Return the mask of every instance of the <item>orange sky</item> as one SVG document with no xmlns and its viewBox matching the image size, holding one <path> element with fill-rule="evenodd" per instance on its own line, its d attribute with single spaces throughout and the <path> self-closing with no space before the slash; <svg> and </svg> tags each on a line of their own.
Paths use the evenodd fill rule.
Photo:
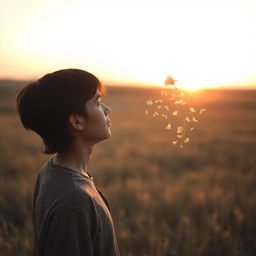
<svg viewBox="0 0 256 256">
<path fill-rule="evenodd" d="M 256 19 L 256 3 L 252 0 L 195 0 L 180 0 L 166 1 L 162 0 L 128 1 L 117 0 L 103 1 L 95 0 L 91 1 L 75 0 L 71 1 L 49 0 L 40 1 L 28 0 L 11 0 L 1 3 L 0 14 L 0 33 L 1 37 L 0 52 L 0 78 L 35 79 L 44 74 L 59 69 L 72 67 L 84 69 L 97 75 L 105 84 L 147 84 L 162 85 L 166 76 L 170 74 L 179 81 L 181 87 L 192 89 L 196 88 L 226 86 L 251 87 L 256 85 L 256 35 L 255 31 Z"/>
</svg>

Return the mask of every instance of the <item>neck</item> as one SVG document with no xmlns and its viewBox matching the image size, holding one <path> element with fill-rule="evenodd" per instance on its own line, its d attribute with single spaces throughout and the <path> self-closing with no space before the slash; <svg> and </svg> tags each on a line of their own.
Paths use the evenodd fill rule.
<svg viewBox="0 0 256 256">
<path fill-rule="evenodd" d="M 77 143 L 72 146 L 72 148 L 68 152 L 62 153 L 56 153 L 53 160 L 56 164 L 69 168 L 82 173 L 86 173 L 87 171 L 87 165 L 89 161 L 90 156 L 92 152 L 93 146 L 92 144 L 86 144 L 88 145 Z"/>
</svg>

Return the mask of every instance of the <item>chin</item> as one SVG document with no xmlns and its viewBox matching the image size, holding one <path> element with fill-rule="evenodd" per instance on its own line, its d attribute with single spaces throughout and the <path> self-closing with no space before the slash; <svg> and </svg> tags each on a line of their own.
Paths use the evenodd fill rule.
<svg viewBox="0 0 256 256">
<path fill-rule="evenodd" d="M 111 137 L 111 131 L 108 131 L 104 139 L 105 140 Z"/>
<path fill-rule="evenodd" d="M 106 132 L 103 136 L 101 136 L 98 138 L 96 143 L 98 143 L 98 142 L 106 140 L 111 137 L 111 132 L 110 131 Z"/>
</svg>

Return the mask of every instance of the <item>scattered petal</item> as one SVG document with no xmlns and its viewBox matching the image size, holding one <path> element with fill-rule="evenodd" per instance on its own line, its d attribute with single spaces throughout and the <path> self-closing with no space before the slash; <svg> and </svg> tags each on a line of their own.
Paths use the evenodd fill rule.
<svg viewBox="0 0 256 256">
<path fill-rule="evenodd" d="M 190 107 L 190 112 L 196 112 L 196 110 L 192 107 Z"/>
<path fill-rule="evenodd" d="M 148 110 L 145 110 L 145 114 L 147 115 L 148 114 Z"/>
<path fill-rule="evenodd" d="M 166 114 L 162 114 L 162 117 L 166 119 L 167 121 L 167 115 Z"/>
<path fill-rule="evenodd" d="M 188 138 L 184 139 L 184 143 L 188 143 L 190 140 L 191 139 Z"/>
<path fill-rule="evenodd" d="M 190 129 L 191 131 L 194 130 L 194 127 L 191 127 Z"/>
<path fill-rule="evenodd" d="M 155 103 L 161 103 L 162 105 L 162 100 L 161 99 L 157 99 L 156 101 L 155 99 Z"/>
<path fill-rule="evenodd" d="M 163 106 L 159 105 L 158 104 L 157 109 L 161 109 L 162 107 Z"/>
<path fill-rule="evenodd" d="M 178 127 L 177 128 L 177 133 L 182 133 L 184 130 L 185 129 L 181 126 L 180 126 Z"/>
<path fill-rule="evenodd" d="M 203 108 L 202 109 L 201 107 L 199 114 L 201 114 L 207 110 Z"/>
<path fill-rule="evenodd" d="M 172 144 L 175 145 L 176 145 L 178 141 L 172 141 Z"/>
<path fill-rule="evenodd" d="M 184 92 L 182 90 L 180 93 L 181 98 L 182 97 L 184 96 Z"/>
<path fill-rule="evenodd" d="M 165 128 L 165 129 L 170 130 L 171 128 L 171 124 L 168 124 Z"/>
<path fill-rule="evenodd" d="M 154 112 L 153 114 L 153 118 L 154 117 L 158 116 L 158 112 Z"/>
<path fill-rule="evenodd" d="M 180 147 L 183 148 L 183 146 L 184 145 L 180 144 Z"/>
<path fill-rule="evenodd" d="M 177 110 L 173 112 L 172 115 L 177 116 L 178 115 L 178 111 Z"/>
<path fill-rule="evenodd" d="M 150 99 L 146 101 L 146 104 L 149 105 L 153 105 L 153 101 Z"/>
<path fill-rule="evenodd" d="M 189 117 L 187 117 L 184 119 L 188 122 L 190 122 L 190 121 Z"/>
<path fill-rule="evenodd" d="M 193 116 L 192 121 L 197 122 L 199 121 L 194 117 Z"/>
<path fill-rule="evenodd" d="M 177 135 L 178 138 L 182 138 L 182 135 Z"/>
<path fill-rule="evenodd" d="M 166 105 L 164 105 L 164 108 L 168 111 L 169 111 L 169 107 Z"/>
<path fill-rule="evenodd" d="M 173 103 L 175 104 L 182 104 L 183 102 L 183 100 L 178 100 Z"/>
</svg>

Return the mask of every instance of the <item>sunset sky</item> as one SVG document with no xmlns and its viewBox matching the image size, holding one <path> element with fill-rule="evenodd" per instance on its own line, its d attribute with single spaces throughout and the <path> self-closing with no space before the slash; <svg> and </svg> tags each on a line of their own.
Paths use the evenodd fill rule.
<svg viewBox="0 0 256 256">
<path fill-rule="evenodd" d="M 70 1 L 64 0 L 6 0 L 0 2 L 0 78 L 23 79 L 35 79 L 49 72 L 68 67 L 84 69 L 95 74 L 106 84 L 121 84 L 125 85 L 134 84 L 162 85 L 167 75 L 171 74 L 177 80 L 181 87 L 194 89 L 199 88 L 224 86 L 245 88 L 256 87 L 256 0 L 157 0 L 125 0 L 100 1 L 74 0 Z"/>
</svg>

